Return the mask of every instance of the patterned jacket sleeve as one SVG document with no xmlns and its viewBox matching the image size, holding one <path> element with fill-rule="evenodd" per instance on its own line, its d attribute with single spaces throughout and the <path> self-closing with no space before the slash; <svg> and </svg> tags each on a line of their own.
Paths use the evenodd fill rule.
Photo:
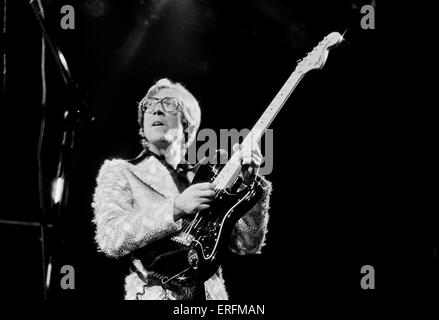
<svg viewBox="0 0 439 320">
<path fill-rule="evenodd" d="M 117 258 L 122 256 L 138 248 L 142 247 L 171 233 L 177 231 L 181 228 L 181 222 L 175 223 L 173 215 L 173 199 L 159 198 L 155 197 L 154 204 L 154 212 L 147 212 L 148 210 L 137 212 L 133 209 L 133 199 L 130 187 L 124 172 L 125 161 L 121 160 L 107 160 L 100 169 L 92 205 L 94 209 L 94 222 L 96 225 L 96 234 L 95 239 L 100 250 L 109 256 Z"/>
<path fill-rule="evenodd" d="M 230 246 L 231 251 L 240 255 L 249 254 L 260 254 L 262 248 L 265 244 L 269 214 L 268 215 L 270 197 L 272 189 L 271 182 L 260 176 L 260 186 L 263 190 L 263 194 L 259 202 L 254 205 L 252 209 L 239 219 L 232 234 Z"/>
</svg>

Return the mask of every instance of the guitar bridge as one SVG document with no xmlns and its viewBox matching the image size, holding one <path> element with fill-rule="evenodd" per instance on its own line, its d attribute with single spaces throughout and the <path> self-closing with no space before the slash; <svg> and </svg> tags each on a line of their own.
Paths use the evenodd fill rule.
<svg viewBox="0 0 439 320">
<path fill-rule="evenodd" d="M 192 242 L 194 238 L 192 235 L 184 232 L 182 232 L 182 233 L 178 235 L 171 238 L 174 241 L 180 244 L 187 246 L 189 246 Z"/>
</svg>

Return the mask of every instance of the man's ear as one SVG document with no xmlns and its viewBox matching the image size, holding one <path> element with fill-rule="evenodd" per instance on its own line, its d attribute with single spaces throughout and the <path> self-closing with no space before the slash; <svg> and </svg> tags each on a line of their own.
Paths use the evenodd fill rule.
<svg viewBox="0 0 439 320">
<path fill-rule="evenodd" d="M 183 120 L 183 124 L 184 132 L 188 132 L 188 121 L 187 120 Z"/>
</svg>

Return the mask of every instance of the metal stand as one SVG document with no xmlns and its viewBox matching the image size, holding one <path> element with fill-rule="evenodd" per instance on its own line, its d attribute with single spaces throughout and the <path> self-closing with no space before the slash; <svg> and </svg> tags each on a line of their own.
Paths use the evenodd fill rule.
<svg viewBox="0 0 439 320">
<path fill-rule="evenodd" d="M 68 198 L 69 181 L 73 156 L 77 142 L 79 125 L 89 119 L 84 114 L 86 113 L 85 104 L 81 97 L 77 85 L 73 80 L 68 67 L 66 59 L 48 33 L 41 5 L 37 0 L 30 0 L 30 4 L 42 31 L 43 36 L 54 58 L 59 71 L 62 77 L 67 93 L 63 123 L 63 130 L 62 139 L 54 188 L 52 194 L 52 200 L 49 208 L 44 202 L 44 190 L 42 181 L 41 150 L 43 144 L 44 132 L 46 117 L 46 106 L 43 104 L 43 113 L 38 152 L 39 171 L 40 183 L 40 204 L 42 215 L 41 230 L 44 282 L 44 300 L 48 299 L 48 294 L 51 290 L 51 277 L 52 271 L 57 262 L 55 261 L 58 250 L 63 242 L 61 230 L 66 213 Z M 47 246 L 47 239 L 46 235 L 48 216 L 55 217 L 53 232 L 51 239 L 51 245 Z M 44 73 L 44 64 L 41 69 Z"/>
</svg>

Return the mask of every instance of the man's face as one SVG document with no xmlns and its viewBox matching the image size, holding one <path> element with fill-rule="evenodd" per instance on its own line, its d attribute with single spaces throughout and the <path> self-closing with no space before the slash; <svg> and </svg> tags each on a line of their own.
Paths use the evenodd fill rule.
<svg viewBox="0 0 439 320">
<path fill-rule="evenodd" d="M 159 103 L 151 112 L 145 111 L 143 127 L 146 139 L 152 144 L 163 147 L 163 144 L 168 144 L 180 139 L 184 138 L 183 132 L 184 130 L 182 122 L 184 118 L 182 111 L 180 108 L 175 112 L 166 112 L 161 103 Z M 151 97 L 153 101 L 156 99 L 160 100 L 164 98 L 177 98 L 175 90 L 165 88 L 160 90 L 154 95 Z"/>
</svg>

